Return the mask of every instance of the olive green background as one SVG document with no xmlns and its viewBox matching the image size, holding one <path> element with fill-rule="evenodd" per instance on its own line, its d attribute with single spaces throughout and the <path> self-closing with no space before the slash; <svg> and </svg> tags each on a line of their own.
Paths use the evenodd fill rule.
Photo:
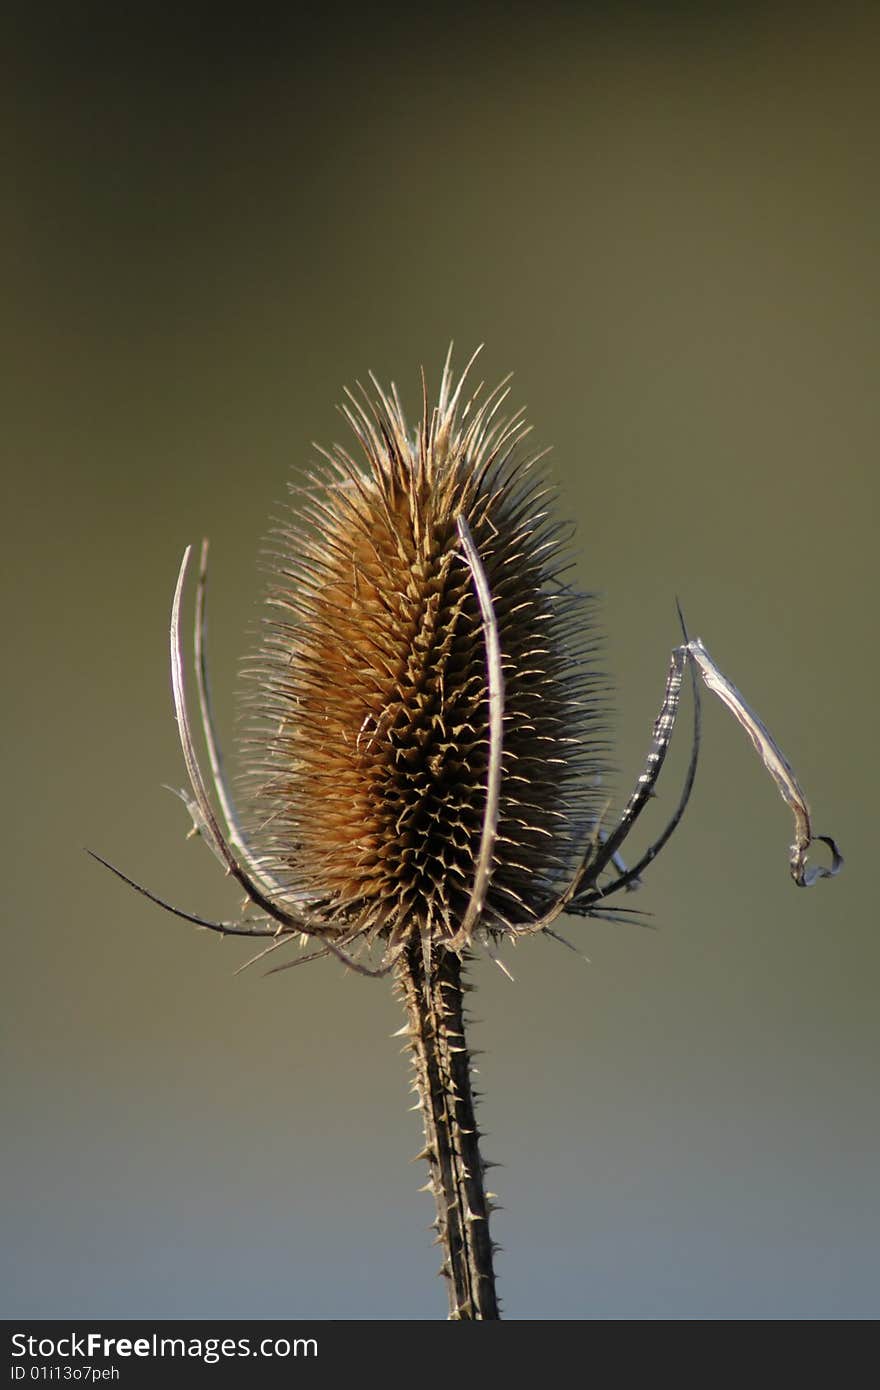
<svg viewBox="0 0 880 1390">
<path fill-rule="evenodd" d="M 236 673 L 262 588 L 256 556 L 275 505 L 317 441 L 346 437 L 334 402 L 371 368 L 417 408 L 421 362 L 435 387 L 448 341 L 460 360 L 485 341 L 479 372 L 491 382 L 511 370 L 578 534 L 577 582 L 604 592 L 605 663 L 616 681 L 615 792 L 622 797 L 640 770 L 677 629 L 674 602 L 781 740 L 812 800 L 818 829 L 837 834 L 849 860 L 842 878 L 801 893 L 786 874 L 791 818 L 737 726 L 707 695 L 703 759 L 690 812 L 638 897 L 657 930 L 573 921 L 565 928 L 592 965 L 543 940 L 508 951 L 514 985 L 486 961 L 476 969 L 486 1154 L 496 1160 L 500 1289 L 509 1318 L 869 1316 L 878 1314 L 876 803 L 878 316 L 877 23 L 869 8 L 741 6 L 437 9 L 419 19 L 321 10 L 322 24 L 257 12 L 236 32 L 213 9 L 174 24 L 70 6 L 32 16 L 4 47 L 4 765 L 5 1315 L 20 1317 L 444 1317 L 410 1103 L 392 990 L 324 962 L 266 980 L 258 968 L 233 977 L 247 950 L 164 916 L 85 857 L 88 844 L 178 903 L 208 914 L 232 915 L 239 899 L 161 784 L 182 782 L 167 676 L 167 610 L 183 545 L 212 538 L 211 659 L 220 723 L 232 742 Z M 676 801 L 684 753 L 678 746 L 642 843 Z"/>
</svg>

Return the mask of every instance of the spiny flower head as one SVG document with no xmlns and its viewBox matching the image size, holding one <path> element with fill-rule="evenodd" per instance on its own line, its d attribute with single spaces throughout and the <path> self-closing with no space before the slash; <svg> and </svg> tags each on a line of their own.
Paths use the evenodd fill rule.
<svg viewBox="0 0 880 1390">
<path fill-rule="evenodd" d="M 360 446 L 360 460 L 336 444 L 293 497 L 289 515 L 274 535 L 268 614 L 258 655 L 249 667 L 244 754 L 252 847 L 284 891 L 345 927 L 346 937 L 380 935 L 391 946 L 417 933 L 438 943 L 454 940 L 468 909 L 485 832 L 492 737 L 485 615 L 461 546 L 462 518 L 480 559 L 494 612 L 503 681 L 500 774 L 482 924 L 494 930 L 526 928 L 571 879 L 575 861 L 597 815 L 597 782 L 605 744 L 602 681 L 590 664 L 595 645 L 591 602 L 565 584 L 567 530 L 551 513 L 552 494 L 534 456 L 521 448 L 528 430 L 521 415 L 501 416 L 507 385 L 466 398 L 447 361 L 436 406 L 425 404 L 418 429 L 409 429 L 396 389 L 350 392 L 343 410 Z"/>
</svg>

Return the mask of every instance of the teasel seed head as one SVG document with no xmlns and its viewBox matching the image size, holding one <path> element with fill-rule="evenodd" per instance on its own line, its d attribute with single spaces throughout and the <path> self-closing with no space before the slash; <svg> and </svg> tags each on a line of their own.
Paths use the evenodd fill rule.
<svg viewBox="0 0 880 1390">
<path fill-rule="evenodd" d="M 463 558 L 458 519 L 463 517 L 485 573 L 497 630 L 504 690 L 500 781 L 489 878 L 478 924 L 495 933 L 526 929 L 567 883 L 597 813 L 607 725 L 604 681 L 595 668 L 594 601 L 566 584 L 568 528 L 552 514 L 553 491 L 540 467 L 541 457 L 522 448 L 528 430 L 521 412 L 504 419 L 507 384 L 465 397 L 465 375 L 455 383 L 448 356 L 435 407 L 424 403 L 420 425 L 410 431 L 396 389 L 349 392 L 343 410 L 361 450 L 360 460 L 336 444 L 302 486 L 294 487 L 289 513 L 273 534 L 268 609 L 258 653 L 248 666 L 243 756 L 252 847 L 288 895 L 344 927 L 346 938 L 379 936 L 391 947 L 415 934 L 438 944 L 454 940 L 468 907 L 484 830 L 491 740 L 486 633 L 471 570 Z"/>
</svg>

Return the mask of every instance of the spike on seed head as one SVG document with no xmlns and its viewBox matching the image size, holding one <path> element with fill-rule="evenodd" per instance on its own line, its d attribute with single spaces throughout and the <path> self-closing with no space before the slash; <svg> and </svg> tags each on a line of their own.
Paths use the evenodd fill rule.
<svg viewBox="0 0 880 1390">
<path fill-rule="evenodd" d="M 487 648 L 479 598 L 463 556 L 458 521 L 462 517 L 484 570 L 498 635 L 504 691 L 500 788 L 485 901 L 480 904 L 480 923 L 496 931 L 528 923 L 572 876 L 572 853 L 595 811 L 595 778 L 603 712 L 597 677 L 586 665 L 592 603 L 563 584 L 565 549 L 560 527 L 547 509 L 549 488 L 522 442 L 528 430 L 520 413 L 506 420 L 499 412 L 507 386 L 464 400 L 464 375 L 455 383 L 448 358 L 435 407 L 425 406 L 418 430 L 410 432 L 396 389 L 350 392 L 342 409 L 365 456 L 361 466 L 340 445 L 327 452 L 305 488 L 295 488 L 289 517 L 274 534 L 275 550 L 263 641 L 249 676 L 246 758 L 253 847 L 289 891 L 357 934 L 380 934 L 394 945 L 419 932 L 423 941 L 452 942 L 468 909 L 484 832 L 491 739 Z"/>
</svg>

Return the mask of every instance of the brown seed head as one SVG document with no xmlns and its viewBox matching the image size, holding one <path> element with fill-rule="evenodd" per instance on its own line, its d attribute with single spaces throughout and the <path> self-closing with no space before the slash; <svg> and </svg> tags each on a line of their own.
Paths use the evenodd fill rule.
<svg viewBox="0 0 880 1390">
<path fill-rule="evenodd" d="M 595 812 L 603 730 L 601 683 L 586 661 L 592 652 L 591 602 L 562 583 L 563 530 L 546 509 L 551 494 L 536 464 L 518 448 L 527 430 L 520 413 L 508 421 L 498 416 L 506 388 L 461 402 L 464 377 L 454 386 L 448 359 L 437 404 L 410 433 L 396 391 L 349 395 L 344 412 L 365 455 L 365 468 L 335 445 L 305 489 L 295 489 L 290 518 L 278 529 L 264 639 L 249 675 L 247 754 L 253 846 L 289 891 L 352 929 L 400 941 L 415 930 L 438 942 L 455 935 L 470 898 L 483 826 L 489 757 L 489 706 L 486 641 L 471 573 L 462 555 L 456 518 L 465 517 L 488 580 L 498 628 L 505 690 L 500 795 L 490 883 L 481 923 L 499 931 L 527 924 L 568 881 Z"/>
</svg>

